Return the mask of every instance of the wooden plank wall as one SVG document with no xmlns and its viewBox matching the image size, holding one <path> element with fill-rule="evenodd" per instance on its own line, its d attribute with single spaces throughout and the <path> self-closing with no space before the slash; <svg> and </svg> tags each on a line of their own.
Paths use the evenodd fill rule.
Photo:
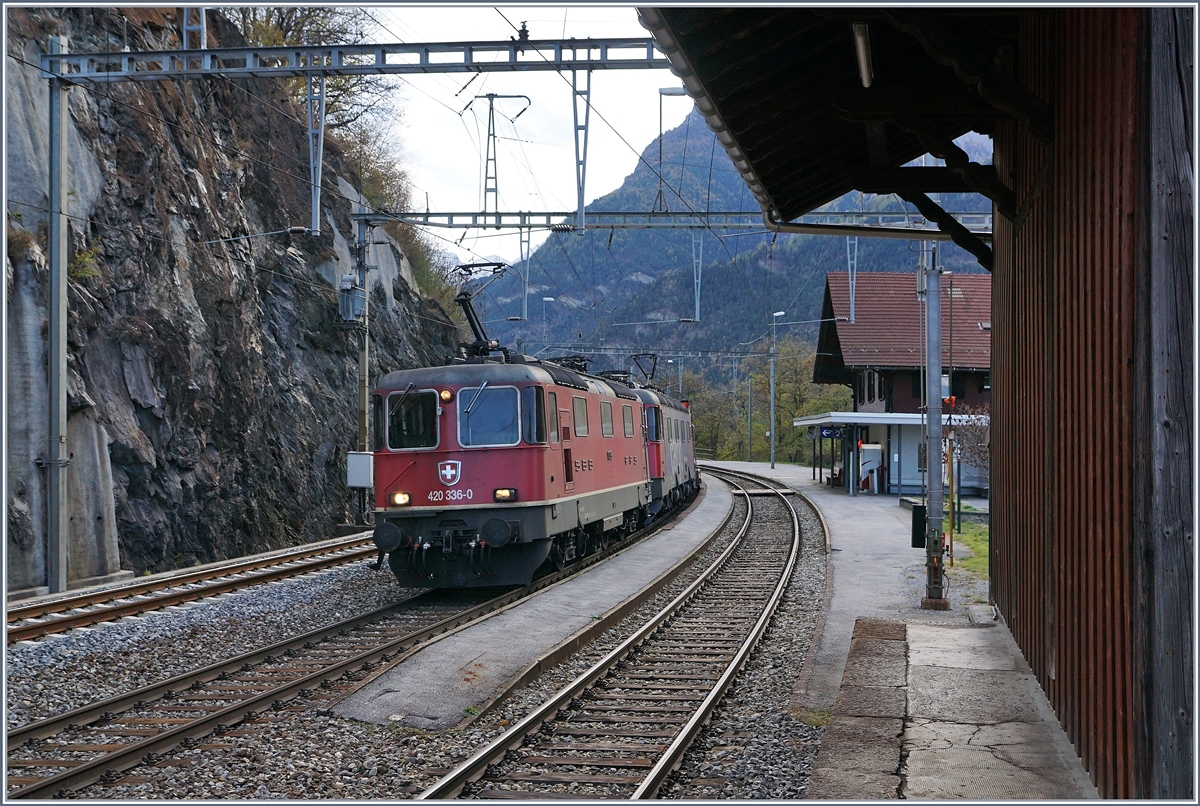
<svg viewBox="0 0 1200 806">
<path fill-rule="evenodd" d="M 1135 653 L 1146 661 L 1137 671 L 1141 713 L 1137 759 L 1139 796 L 1149 798 L 1194 798 L 1192 741 L 1194 658 L 1192 607 L 1194 552 L 1192 511 L 1193 369 L 1192 343 L 1194 166 L 1193 141 L 1193 8 L 1143 10 L 1141 144 L 1145 156 L 1139 194 L 1144 202 L 1139 217 L 1137 312 L 1134 382 L 1134 518 L 1130 562 L 1133 575 Z"/>
<path fill-rule="evenodd" d="M 1190 137 L 1190 89 L 1191 19 L 1171 9 L 1083 8 L 1035 11 L 1025 17 L 1012 70 L 1022 85 L 1053 105 L 1054 147 L 1040 146 L 1015 123 L 1000 123 L 994 144 L 997 171 L 1015 190 L 1019 209 L 1012 222 L 997 216 L 993 296 L 992 587 L 993 597 L 1102 797 L 1191 797 L 1191 739 L 1191 394 L 1191 174 Z"/>
</svg>

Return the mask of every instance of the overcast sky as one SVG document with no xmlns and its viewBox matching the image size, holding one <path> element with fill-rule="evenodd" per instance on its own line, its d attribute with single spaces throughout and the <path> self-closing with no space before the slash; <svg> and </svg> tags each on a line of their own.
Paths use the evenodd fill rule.
<svg viewBox="0 0 1200 806">
<path fill-rule="evenodd" d="M 496 99 L 498 145 L 497 184 L 501 211 L 561 211 L 576 207 L 571 77 L 553 72 L 481 73 L 468 86 L 468 74 L 440 74 L 406 77 L 396 100 L 402 115 L 393 125 L 397 153 L 416 189 L 416 207 L 424 210 L 426 193 L 430 211 L 482 212 L 488 102 L 480 98 L 462 112 L 477 94 L 527 95 L 532 102 L 514 123 L 508 121 L 527 105 L 520 99 Z M 514 27 L 526 22 L 531 39 L 650 37 L 638 22 L 635 7 L 542 6 L 452 7 L 390 6 L 370 9 L 382 26 L 379 41 L 429 42 L 501 41 L 517 35 Z M 588 202 L 619 187 L 634 168 L 641 149 L 659 135 L 659 87 L 682 87 L 681 81 L 666 69 L 593 71 L 591 88 L 592 106 L 587 162 L 586 198 Z M 515 263 L 518 257 L 517 236 L 473 229 L 457 248 L 446 241 L 436 242 L 466 260 L 494 255 Z M 690 97 L 662 98 L 664 130 L 678 126 L 693 106 Z M 430 229 L 434 234 L 455 242 L 463 234 L 461 230 Z M 534 246 L 545 238 L 545 233 L 533 233 Z"/>
</svg>

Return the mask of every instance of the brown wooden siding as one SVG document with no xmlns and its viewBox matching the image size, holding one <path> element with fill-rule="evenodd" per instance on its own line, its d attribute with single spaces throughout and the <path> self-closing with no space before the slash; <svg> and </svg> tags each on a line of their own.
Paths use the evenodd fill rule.
<svg viewBox="0 0 1200 806">
<path fill-rule="evenodd" d="M 1143 9 L 1089 9 L 1041 11 L 1026 17 L 1014 68 L 1019 81 L 1054 108 L 1054 158 L 1013 123 L 998 126 L 994 158 L 1000 176 L 1011 182 L 1020 206 L 1013 222 L 997 216 L 993 290 L 992 589 L 995 600 L 1102 797 L 1146 797 L 1134 763 L 1143 706 L 1139 680 L 1143 665 L 1154 663 L 1134 641 L 1135 602 L 1130 569 L 1134 509 L 1135 391 L 1138 272 L 1139 170 L 1146 162 L 1139 141 Z"/>
</svg>

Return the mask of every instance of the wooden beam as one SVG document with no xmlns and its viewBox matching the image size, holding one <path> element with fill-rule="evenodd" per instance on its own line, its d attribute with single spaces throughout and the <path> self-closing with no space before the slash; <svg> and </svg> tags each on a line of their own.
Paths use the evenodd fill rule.
<svg viewBox="0 0 1200 806">
<path fill-rule="evenodd" d="M 949 234 L 952 241 L 976 256 L 980 264 L 991 273 L 994 261 L 992 250 L 984 243 L 955 219 L 946 211 L 923 193 L 915 191 L 897 190 L 897 195 L 916 206 L 921 214 L 927 219 L 935 222 L 940 230 Z"/>
<path fill-rule="evenodd" d="M 971 192 L 960 173 L 945 167 L 903 167 L 873 166 L 853 170 L 851 176 L 855 189 L 868 193 L 885 194 L 902 190 L 911 191 L 941 193 L 960 193 Z"/>
<path fill-rule="evenodd" d="M 918 137 L 925 148 L 934 156 L 945 161 L 948 167 L 962 176 L 964 182 L 970 189 L 983 195 L 995 202 L 998 212 L 1011 220 L 1016 216 L 1016 194 L 1000 180 L 993 167 L 972 162 L 964 151 L 918 116 L 895 116 L 893 121 L 902 128 Z"/>
</svg>

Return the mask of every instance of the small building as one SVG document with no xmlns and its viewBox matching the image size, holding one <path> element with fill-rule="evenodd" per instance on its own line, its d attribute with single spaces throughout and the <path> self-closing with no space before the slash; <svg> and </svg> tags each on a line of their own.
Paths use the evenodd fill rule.
<svg viewBox="0 0 1200 806">
<path fill-rule="evenodd" d="M 852 472 L 838 473 L 835 479 L 853 493 L 862 490 L 893 494 L 919 493 L 924 485 L 925 462 L 920 405 L 924 386 L 923 305 L 917 293 L 916 273 L 859 272 L 855 277 L 853 307 L 848 273 L 827 274 L 813 382 L 849 386 L 853 393 L 853 409 L 794 419 L 795 427 L 813 427 L 813 438 L 830 440 L 818 446 L 818 456 L 827 457 L 829 469 L 850 468 Z M 977 428 L 990 404 L 990 338 L 991 276 L 980 274 L 945 275 L 942 284 L 942 348 L 945 398 L 953 398 L 954 406 L 942 402 L 943 428 L 951 431 L 965 420 Z M 986 494 L 988 486 L 987 468 L 956 463 L 954 485 L 966 494 Z"/>
</svg>

